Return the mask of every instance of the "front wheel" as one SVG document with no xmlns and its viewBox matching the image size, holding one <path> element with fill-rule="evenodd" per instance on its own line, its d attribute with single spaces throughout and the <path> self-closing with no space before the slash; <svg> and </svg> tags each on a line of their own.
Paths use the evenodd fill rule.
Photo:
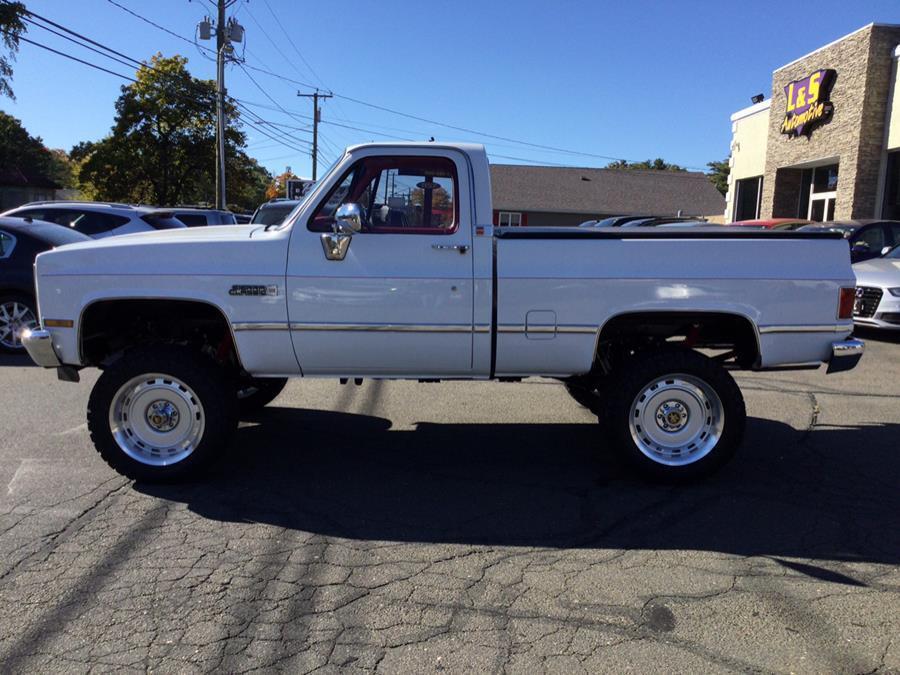
<svg viewBox="0 0 900 675">
<path fill-rule="evenodd" d="M 743 437 L 746 420 L 745 406 L 740 390 L 728 372 L 720 365 L 696 352 L 685 350 L 664 350 L 654 353 L 640 354 L 624 363 L 612 389 L 617 394 L 606 401 L 605 420 L 613 433 L 616 444 L 627 460 L 643 474 L 653 478 L 671 481 L 691 479 L 710 474 L 722 466 L 733 456 Z"/>
<path fill-rule="evenodd" d="M 237 402 L 229 378 L 215 363 L 199 352 L 170 345 L 149 345 L 132 349 L 103 372 L 92 390 L 87 411 L 87 421 L 92 440 L 103 459 L 118 472 L 136 480 L 161 481 L 179 478 L 194 473 L 221 454 L 237 422 Z"/>
</svg>

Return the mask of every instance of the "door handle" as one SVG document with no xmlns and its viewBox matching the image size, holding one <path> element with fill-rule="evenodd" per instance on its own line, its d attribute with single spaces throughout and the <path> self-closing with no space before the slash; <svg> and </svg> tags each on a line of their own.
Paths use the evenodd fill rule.
<svg viewBox="0 0 900 675">
<path fill-rule="evenodd" d="M 436 244 L 432 244 L 432 248 L 436 250 L 457 250 L 460 254 L 464 254 L 471 248 L 467 245 L 454 245 Z"/>
</svg>

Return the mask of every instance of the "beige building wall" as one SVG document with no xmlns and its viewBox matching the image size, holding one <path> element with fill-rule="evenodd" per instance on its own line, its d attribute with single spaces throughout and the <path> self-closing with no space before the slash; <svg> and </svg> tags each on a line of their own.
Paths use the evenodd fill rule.
<svg viewBox="0 0 900 675">
<path fill-rule="evenodd" d="M 900 149 L 900 67 L 898 67 L 898 59 L 900 59 L 900 46 L 894 51 L 893 75 L 891 85 L 891 98 L 888 109 L 888 123 L 887 144 L 886 149 L 891 150 Z"/>
<path fill-rule="evenodd" d="M 734 202 L 736 195 L 736 180 L 758 176 L 765 174 L 767 136 L 768 135 L 770 99 L 737 112 L 731 116 L 733 137 L 731 145 L 730 165 L 724 222 L 734 221 Z"/>
</svg>

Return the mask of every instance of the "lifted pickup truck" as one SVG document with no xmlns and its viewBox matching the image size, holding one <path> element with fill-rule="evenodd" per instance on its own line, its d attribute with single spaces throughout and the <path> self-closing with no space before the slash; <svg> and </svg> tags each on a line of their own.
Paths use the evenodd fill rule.
<svg viewBox="0 0 900 675">
<path fill-rule="evenodd" d="M 61 379 L 77 380 L 80 367 L 102 368 L 88 405 L 89 432 L 101 456 L 120 473 L 143 480 L 167 479 L 195 471 L 220 453 L 241 414 L 272 401 L 289 377 L 510 380 L 531 376 L 559 378 L 574 397 L 601 416 L 596 445 L 618 447 L 642 472 L 667 479 L 695 477 L 721 466 L 739 446 L 745 426 L 745 404 L 729 370 L 828 366 L 830 372 L 854 367 L 865 346 L 850 337 L 855 283 L 846 244 L 838 234 L 747 231 L 737 228 L 494 228 L 488 160 L 483 147 L 469 144 L 365 144 L 350 148 L 281 225 L 197 228 L 133 235 L 62 247 L 37 257 L 36 270 L 41 326 L 23 340 L 38 365 L 58 368 Z"/>
</svg>

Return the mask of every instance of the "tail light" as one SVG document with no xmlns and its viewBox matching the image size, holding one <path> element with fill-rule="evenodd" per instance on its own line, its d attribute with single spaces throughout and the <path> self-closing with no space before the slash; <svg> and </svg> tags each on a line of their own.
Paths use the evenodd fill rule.
<svg viewBox="0 0 900 675">
<path fill-rule="evenodd" d="M 842 287 L 840 290 L 838 314 L 838 319 L 851 319 L 853 315 L 854 306 L 856 295 L 856 287 Z"/>
</svg>

